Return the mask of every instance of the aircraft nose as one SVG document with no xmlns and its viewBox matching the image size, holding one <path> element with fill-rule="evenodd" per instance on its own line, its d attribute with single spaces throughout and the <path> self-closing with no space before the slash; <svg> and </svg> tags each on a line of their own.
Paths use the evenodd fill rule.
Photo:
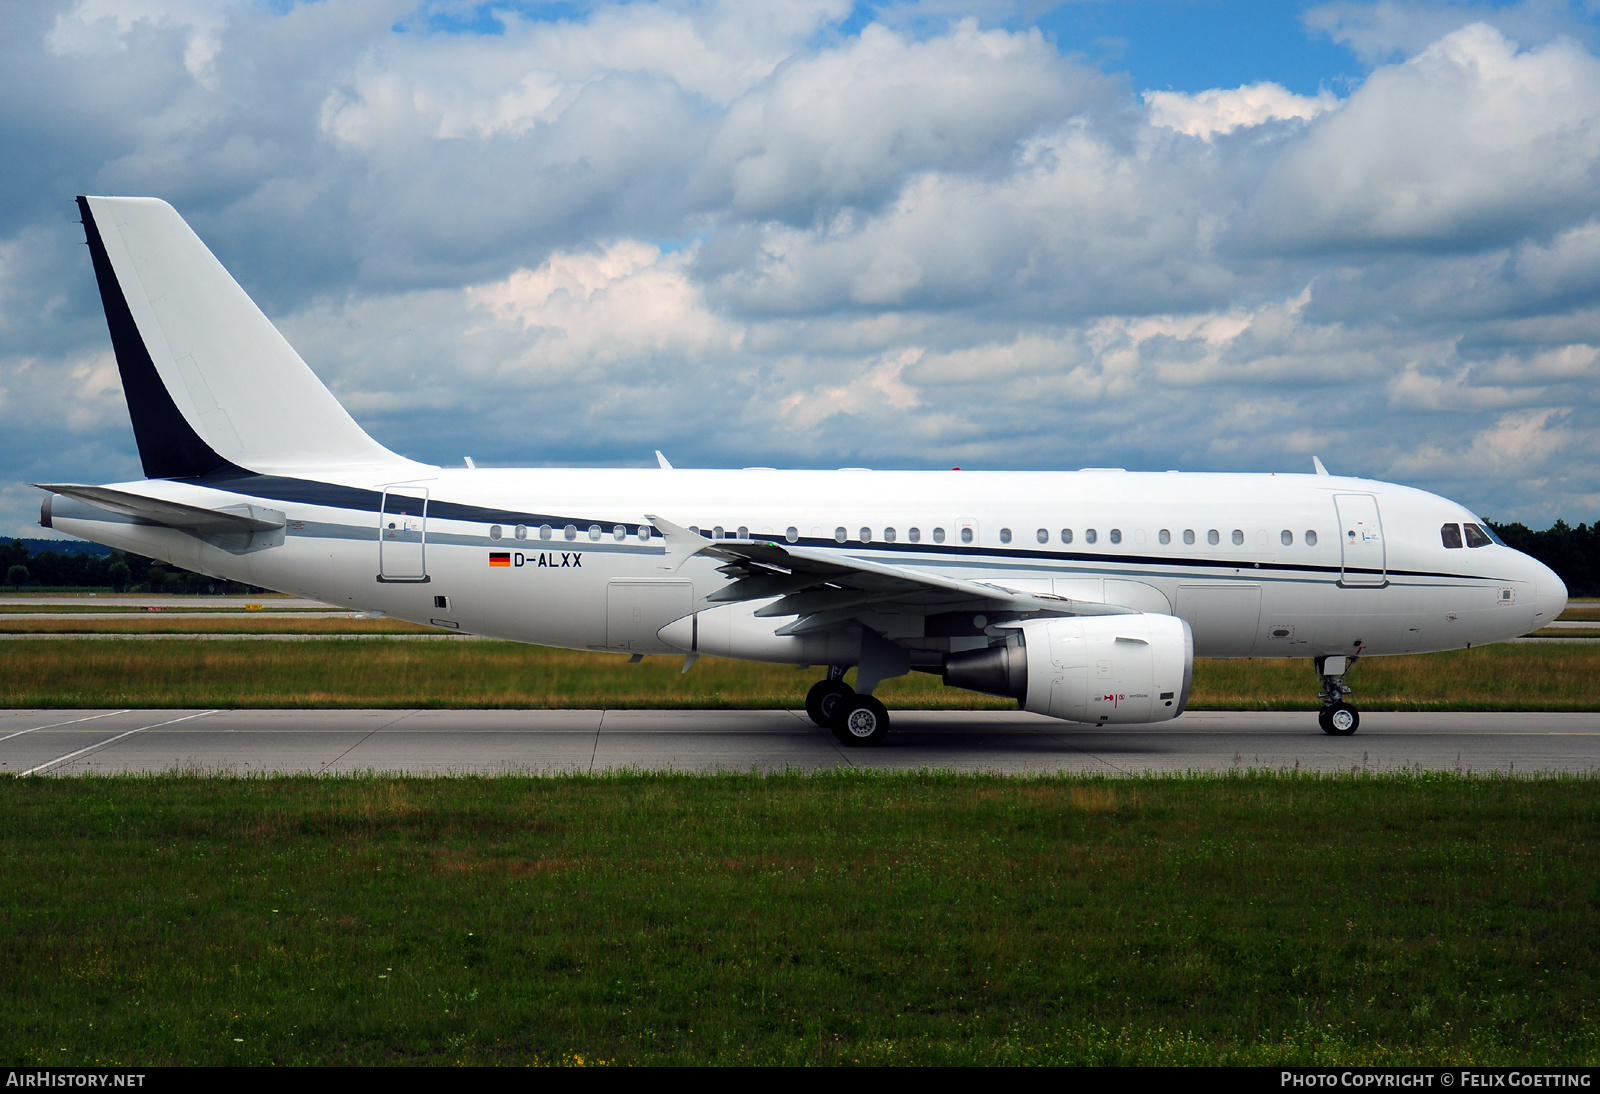
<svg viewBox="0 0 1600 1094">
<path fill-rule="evenodd" d="M 1533 559 L 1535 570 L 1534 580 L 1536 607 L 1536 620 L 1541 624 L 1553 621 L 1565 610 L 1568 602 L 1568 589 L 1559 576 L 1547 566 Z"/>
</svg>

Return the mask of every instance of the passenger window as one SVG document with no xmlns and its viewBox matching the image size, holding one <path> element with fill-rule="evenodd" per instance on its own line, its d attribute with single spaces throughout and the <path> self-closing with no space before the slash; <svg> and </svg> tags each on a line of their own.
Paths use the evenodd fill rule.
<svg viewBox="0 0 1600 1094">
<path fill-rule="evenodd" d="M 1304 541 L 1307 546 L 1316 546 L 1318 541 L 1318 537 L 1315 530 L 1307 530 L 1304 534 Z"/>
<path fill-rule="evenodd" d="M 1007 527 L 1003 527 L 999 534 L 1001 543 L 1005 544 L 1009 544 L 1012 539 L 1011 529 Z"/>
<path fill-rule="evenodd" d="M 711 538 L 715 540 L 720 540 L 726 537 L 723 526 L 715 526 L 712 531 Z"/>
<path fill-rule="evenodd" d="M 519 540 L 527 540 L 528 530 L 525 525 L 518 525 L 515 529 L 515 538 Z"/>
<path fill-rule="evenodd" d="M 1158 535 L 1159 544 L 1166 545 L 1171 543 L 1171 532 L 1167 529 L 1161 529 Z"/>
<path fill-rule="evenodd" d="M 627 531 L 624 525 L 618 524 L 613 527 L 613 537 L 615 541 L 622 542 L 626 537 Z"/>
<path fill-rule="evenodd" d="M 1220 536 L 1219 531 L 1215 529 L 1210 529 L 1207 534 L 1207 541 L 1210 546 L 1217 546 L 1220 542 Z"/>
<path fill-rule="evenodd" d="M 1478 524 L 1471 523 L 1463 523 L 1467 547 L 1476 548 L 1490 545 L 1493 541 Z"/>
<path fill-rule="evenodd" d="M 841 526 L 836 528 L 834 535 L 836 542 L 841 543 L 845 543 L 848 537 L 847 529 Z"/>
<path fill-rule="evenodd" d="M 553 532 L 552 526 L 545 524 L 540 526 L 539 531 L 539 537 L 543 540 L 548 540 L 552 538 Z"/>
<path fill-rule="evenodd" d="M 785 537 L 788 542 L 793 543 L 798 541 L 799 535 L 797 527 L 790 526 L 786 528 Z"/>
<path fill-rule="evenodd" d="M 651 526 L 647 525 L 641 525 L 638 529 L 638 537 L 641 542 L 649 542 L 652 534 Z"/>
<path fill-rule="evenodd" d="M 499 541 L 502 537 L 502 529 L 500 525 L 492 525 L 489 530 L 489 538 L 493 541 Z"/>
<path fill-rule="evenodd" d="M 1454 523 L 1445 523 L 1441 529 L 1441 535 L 1443 546 L 1450 549 L 1459 549 L 1464 546 L 1460 527 Z"/>
<path fill-rule="evenodd" d="M 749 538 L 749 530 L 747 526 L 740 526 L 737 533 L 737 537 L 742 540 Z"/>
<path fill-rule="evenodd" d="M 933 531 L 933 541 L 936 543 L 943 543 L 946 537 L 945 530 L 941 527 L 936 527 Z"/>
<path fill-rule="evenodd" d="M 870 543 L 872 540 L 872 533 L 870 528 L 866 527 L 859 528 L 859 540 L 863 543 Z"/>
<path fill-rule="evenodd" d="M 1122 541 L 1122 531 L 1118 528 L 1114 528 L 1110 530 L 1109 536 L 1111 544 L 1120 544 Z"/>
<path fill-rule="evenodd" d="M 1231 536 L 1233 545 L 1238 546 L 1243 545 L 1245 537 L 1243 531 L 1239 529 L 1234 529 Z"/>
<path fill-rule="evenodd" d="M 1070 528 L 1063 528 L 1060 532 L 1060 539 L 1063 544 L 1071 544 L 1073 541 L 1073 530 Z"/>
<path fill-rule="evenodd" d="M 973 529 L 969 526 L 961 528 L 961 541 L 969 545 L 973 540 Z"/>
<path fill-rule="evenodd" d="M 1085 530 L 1085 541 L 1089 544 L 1093 544 L 1097 542 L 1097 530 L 1092 528 Z"/>
<path fill-rule="evenodd" d="M 592 524 L 588 530 L 588 536 L 591 541 L 597 541 L 601 538 L 602 532 L 601 526 L 597 524 Z"/>
<path fill-rule="evenodd" d="M 1183 542 L 1187 545 L 1193 545 L 1196 540 L 1195 532 L 1191 529 L 1186 529 L 1183 534 Z"/>
<path fill-rule="evenodd" d="M 896 542 L 897 535 L 896 530 L 892 527 L 886 527 L 884 531 L 884 538 L 886 542 L 891 543 Z"/>
<path fill-rule="evenodd" d="M 1047 529 L 1043 528 L 1039 528 L 1036 533 L 1036 539 L 1039 544 L 1047 544 L 1049 540 L 1049 534 Z"/>
<path fill-rule="evenodd" d="M 1280 532 L 1280 541 L 1285 546 L 1291 546 L 1294 541 L 1294 536 L 1291 530 L 1286 529 Z"/>
<path fill-rule="evenodd" d="M 908 538 L 910 542 L 915 543 L 920 542 L 921 533 L 919 528 L 914 526 L 908 530 Z"/>
</svg>

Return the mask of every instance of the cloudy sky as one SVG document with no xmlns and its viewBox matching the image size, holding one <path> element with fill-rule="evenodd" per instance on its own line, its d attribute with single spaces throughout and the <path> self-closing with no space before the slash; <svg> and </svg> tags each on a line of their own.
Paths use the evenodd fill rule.
<svg viewBox="0 0 1600 1094">
<path fill-rule="evenodd" d="M 38 534 L 36 481 L 116 481 L 141 473 L 72 196 L 78 193 L 159 195 L 176 206 L 368 431 L 397 452 L 442 463 L 651 465 L 657 447 L 682 466 L 1073 468 L 1306 471 L 1315 453 L 1334 471 L 1405 482 L 1451 496 L 1496 519 L 1595 521 L 1600 502 L 1600 2 L 1574 3 L 986 2 L 419 3 L 414 0 L 52 0 L 0 6 L 0 534 Z"/>
</svg>

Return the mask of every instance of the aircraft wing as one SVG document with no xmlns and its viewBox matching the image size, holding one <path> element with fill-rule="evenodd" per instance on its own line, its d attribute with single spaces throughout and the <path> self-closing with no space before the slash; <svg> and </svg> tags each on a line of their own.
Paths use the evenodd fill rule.
<svg viewBox="0 0 1600 1094">
<path fill-rule="evenodd" d="M 755 612 L 760 617 L 796 616 L 795 621 L 777 629 L 779 634 L 797 634 L 838 625 L 869 611 L 909 607 L 928 612 L 973 610 L 1010 618 L 1025 615 L 1133 615 L 1131 608 L 1009 588 L 999 583 L 960 578 L 917 567 L 863 559 L 845 553 L 760 540 L 710 540 L 658 516 L 647 516 L 666 538 L 668 568 L 676 569 L 695 554 L 723 560 L 721 571 L 735 581 L 707 598 L 714 603 L 779 598 Z"/>
</svg>

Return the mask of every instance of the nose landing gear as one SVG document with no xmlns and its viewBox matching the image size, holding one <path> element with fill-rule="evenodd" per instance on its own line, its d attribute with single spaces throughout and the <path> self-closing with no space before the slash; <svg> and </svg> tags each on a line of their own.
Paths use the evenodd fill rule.
<svg viewBox="0 0 1600 1094">
<path fill-rule="evenodd" d="M 1343 700 L 1353 690 L 1344 683 L 1344 676 L 1357 661 L 1359 657 L 1327 656 L 1317 658 L 1315 662 L 1317 672 L 1322 682 L 1322 689 L 1319 695 L 1324 705 L 1318 716 L 1319 724 L 1324 732 L 1330 735 L 1353 735 L 1359 727 L 1360 717 L 1356 708 Z"/>
</svg>

